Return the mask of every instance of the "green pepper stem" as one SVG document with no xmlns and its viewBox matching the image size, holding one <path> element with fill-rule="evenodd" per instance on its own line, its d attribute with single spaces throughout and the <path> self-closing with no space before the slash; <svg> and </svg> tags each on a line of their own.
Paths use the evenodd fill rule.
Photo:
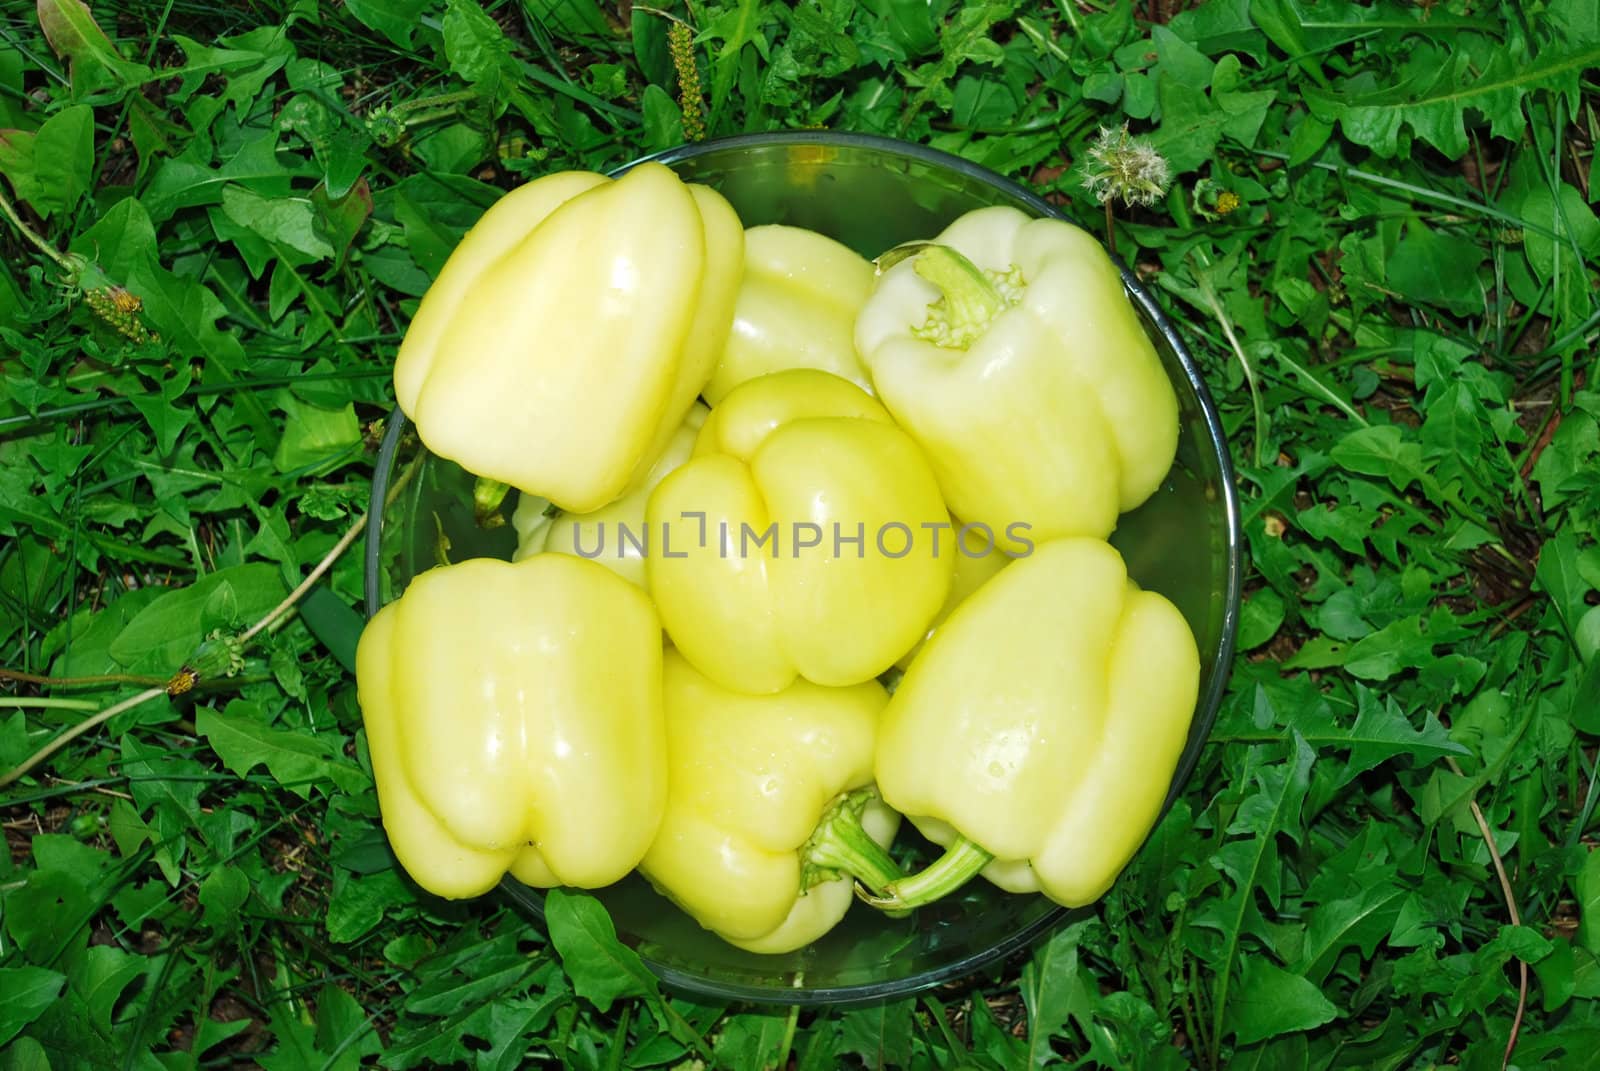
<svg viewBox="0 0 1600 1071">
<path fill-rule="evenodd" d="M 873 839 L 863 826 L 862 815 L 867 805 L 878 797 L 874 788 L 864 788 L 840 796 L 829 806 L 802 852 L 802 891 L 822 882 L 847 876 L 874 892 L 879 892 L 894 881 L 903 877 L 903 872 L 883 846 Z"/>
<path fill-rule="evenodd" d="M 953 336 L 974 336 L 1008 305 L 1006 297 L 987 274 L 962 253 L 950 246 L 930 244 L 916 255 L 913 261 L 914 272 L 941 290 L 944 304 L 942 322 Z"/>
<path fill-rule="evenodd" d="M 510 489 L 509 484 L 479 476 L 474 485 L 473 496 L 475 518 L 478 525 L 484 528 L 493 528 L 502 526 L 505 522 L 504 517 L 499 513 L 499 509 Z"/>
<path fill-rule="evenodd" d="M 891 882 L 875 896 L 860 895 L 866 902 L 886 911 L 906 911 L 935 901 L 958 889 L 974 877 L 993 860 L 995 856 L 963 836 L 951 843 L 941 857 L 919 872 Z"/>
</svg>

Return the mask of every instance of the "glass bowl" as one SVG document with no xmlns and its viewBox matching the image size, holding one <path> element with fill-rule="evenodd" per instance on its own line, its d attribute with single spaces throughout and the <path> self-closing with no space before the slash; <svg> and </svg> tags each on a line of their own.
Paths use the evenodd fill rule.
<svg viewBox="0 0 1600 1071">
<path fill-rule="evenodd" d="M 787 955 L 757 955 L 736 949 L 703 929 L 635 875 L 596 894 L 610 911 L 619 934 L 671 988 L 700 997 L 782 1004 L 851 1004 L 903 996 L 961 977 L 1028 945 L 1073 914 L 1040 896 L 1010 895 L 977 878 L 956 895 L 897 920 L 857 905 L 821 942 Z M 746 135 L 681 147 L 646 158 L 673 167 L 684 180 L 712 185 L 730 200 L 747 226 L 779 222 L 813 229 L 847 244 L 869 259 L 903 241 L 930 238 L 970 208 L 1006 203 L 1038 216 L 1063 216 L 1058 210 L 1016 183 L 949 154 L 873 136 L 818 131 Z M 1112 539 L 1138 583 L 1166 595 L 1183 613 L 1198 639 L 1202 664 L 1197 711 L 1162 812 L 1181 793 L 1213 724 L 1233 654 L 1241 585 L 1239 512 L 1222 425 L 1205 385 L 1179 334 L 1126 267 L 1124 283 L 1178 393 L 1182 428 L 1175 466 L 1161 489 L 1141 508 L 1122 517 Z M 475 556 L 511 557 L 516 537 L 510 525 L 486 530 L 473 519 L 470 474 L 411 445 L 402 413 L 394 412 L 378 458 L 366 547 L 366 608 L 369 616 L 401 592 L 412 577 L 435 564 L 441 545 L 453 561 Z M 501 889 L 542 920 L 543 893 L 507 878 Z M 414 477 L 384 509 L 393 477 L 419 457 Z"/>
</svg>

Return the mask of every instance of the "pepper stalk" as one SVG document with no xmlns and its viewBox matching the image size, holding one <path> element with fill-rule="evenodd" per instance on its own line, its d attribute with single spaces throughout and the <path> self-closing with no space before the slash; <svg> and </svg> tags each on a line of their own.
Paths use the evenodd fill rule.
<svg viewBox="0 0 1600 1071">
<path fill-rule="evenodd" d="M 879 895 L 904 877 L 904 872 L 888 853 L 864 828 L 862 819 L 866 806 L 879 797 L 875 788 L 867 787 L 840 795 L 829 805 L 812 836 L 802 850 L 801 892 L 824 882 L 844 877 L 854 878 L 858 886 Z"/>
<path fill-rule="evenodd" d="M 500 512 L 500 508 L 510 489 L 510 484 L 485 477 L 480 477 L 475 481 L 473 493 L 474 514 L 477 525 L 482 528 L 491 529 L 503 526 L 506 522 L 504 516 Z"/>
<path fill-rule="evenodd" d="M 999 314 L 1020 301 L 1025 282 L 1020 269 L 1013 264 L 1003 271 L 982 269 L 953 246 L 927 242 L 912 242 L 895 247 L 879 257 L 875 264 L 880 274 L 903 260 L 911 259 L 914 272 L 940 290 L 941 299 L 929 307 L 927 320 L 911 332 L 914 337 L 931 342 L 943 348 L 965 350 L 982 334 Z"/>
<path fill-rule="evenodd" d="M 995 857 L 968 838 L 961 837 L 951 843 L 940 857 L 921 871 L 893 880 L 871 894 L 862 885 L 857 888 L 857 895 L 867 903 L 891 913 L 908 911 L 935 901 L 954 892 L 980 873 Z"/>
</svg>

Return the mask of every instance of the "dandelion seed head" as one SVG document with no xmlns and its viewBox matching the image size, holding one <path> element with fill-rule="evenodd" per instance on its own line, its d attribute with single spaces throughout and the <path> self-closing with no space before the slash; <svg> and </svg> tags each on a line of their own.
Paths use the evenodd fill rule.
<svg viewBox="0 0 1600 1071">
<path fill-rule="evenodd" d="M 1119 198 L 1126 205 L 1154 205 L 1164 197 L 1172 179 L 1171 169 L 1164 157 L 1146 139 L 1132 136 L 1125 123 L 1118 128 L 1102 127 L 1088 149 L 1089 164 L 1084 173 L 1084 186 L 1103 204 Z"/>
</svg>

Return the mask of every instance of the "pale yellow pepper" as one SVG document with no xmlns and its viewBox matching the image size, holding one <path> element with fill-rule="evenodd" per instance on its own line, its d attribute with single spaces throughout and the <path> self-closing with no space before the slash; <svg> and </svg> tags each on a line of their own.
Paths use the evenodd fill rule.
<svg viewBox="0 0 1600 1071">
<path fill-rule="evenodd" d="M 702 395 L 714 407 L 737 385 L 760 375 L 792 368 L 814 368 L 833 373 L 871 393 L 871 380 L 856 354 L 853 337 L 854 320 L 873 289 L 874 269 L 870 262 L 842 244 L 813 230 L 777 224 L 750 227 L 745 233 L 744 274 L 736 302 L 733 325 L 721 357 Z"/>
<path fill-rule="evenodd" d="M 599 510 L 585 514 L 554 512 L 545 499 L 524 495 L 519 499 L 512 521 L 519 538 L 512 560 L 519 560 L 544 551 L 568 554 L 593 560 L 642 588 L 646 588 L 645 559 L 651 551 L 651 534 L 645 522 L 646 503 L 653 489 L 669 474 L 688 460 L 709 410 L 697 402 L 640 485 Z"/>
<path fill-rule="evenodd" d="M 662 541 L 645 562 L 649 588 L 672 642 L 696 668 L 723 686 L 754 694 L 781 691 L 798 676 L 826 686 L 847 686 L 877 677 L 918 641 L 947 596 L 954 557 L 950 534 L 937 554 L 928 525 L 948 525 L 948 516 L 925 458 L 876 401 L 845 380 L 818 370 L 792 370 L 765 375 L 738 386 L 707 418 L 690 461 L 667 476 L 650 496 L 646 516 L 652 536 Z"/>
<path fill-rule="evenodd" d="M 900 819 L 869 791 L 878 721 L 888 696 L 876 681 L 831 690 L 800 680 L 775 695 L 751 696 L 724 690 L 696 671 L 674 650 L 665 659 L 664 685 L 670 789 L 661 829 L 639 869 L 657 888 L 708 929 L 740 948 L 762 953 L 784 953 L 815 941 L 839 923 L 854 900 L 854 880 L 876 890 L 901 874 L 886 852 Z"/>
<path fill-rule="evenodd" d="M 1174 388 L 1124 289 L 1119 271 L 1094 237 L 1063 220 L 1032 218 L 1013 208 L 996 206 L 964 214 L 930 243 L 880 257 L 887 266 L 857 321 L 855 339 L 881 401 L 929 456 L 951 512 L 969 521 L 987 523 L 1006 546 L 1020 546 L 1010 526 L 1021 523 L 1031 541 L 1086 535 L 1104 538 L 1115 528 L 1118 515 L 1142 504 L 1159 487 L 1173 463 L 1178 439 L 1178 405 Z"/>
<path fill-rule="evenodd" d="M 643 592 L 595 563 L 550 553 L 516 563 L 476 558 L 426 571 L 367 624 L 357 648 L 358 692 L 385 830 L 400 862 L 421 887 L 449 899 L 476 896 L 493 887 L 507 872 L 529 885 L 599 887 L 616 882 L 637 865 L 656 834 L 667 796 L 662 684 L 662 637 L 656 612 Z"/>
<path fill-rule="evenodd" d="M 1098 539 L 1078 538 L 1046 543 L 1008 565 L 954 611 L 906 671 L 882 719 L 875 770 L 884 799 L 948 851 L 924 871 L 896 881 L 875 903 L 901 909 L 930 902 L 979 873 L 1012 892 L 1039 892 L 1068 907 L 1090 903 L 1105 892 L 1145 839 L 1159 813 L 1186 742 L 1198 692 L 1199 658 L 1195 640 L 1183 616 L 1166 598 L 1135 586 L 1116 550 Z"/>
<path fill-rule="evenodd" d="M 951 586 L 945 603 L 930 622 L 925 637 L 895 663 L 902 670 L 907 669 L 926 642 L 958 606 L 977 591 L 1012 559 L 1011 554 L 1020 552 L 1003 551 L 996 543 L 993 533 L 986 535 L 977 527 L 969 527 L 951 517 L 951 550 L 946 552 L 954 554 Z"/>
<path fill-rule="evenodd" d="M 708 380 L 729 330 L 743 262 L 743 227 L 728 202 L 707 187 L 685 184 L 663 165 L 645 163 L 616 180 L 585 172 L 562 172 L 528 183 L 497 201 L 459 244 L 420 304 L 399 351 L 394 374 L 397 400 L 428 449 L 474 473 L 580 513 L 597 510 L 642 481 Z"/>
</svg>

